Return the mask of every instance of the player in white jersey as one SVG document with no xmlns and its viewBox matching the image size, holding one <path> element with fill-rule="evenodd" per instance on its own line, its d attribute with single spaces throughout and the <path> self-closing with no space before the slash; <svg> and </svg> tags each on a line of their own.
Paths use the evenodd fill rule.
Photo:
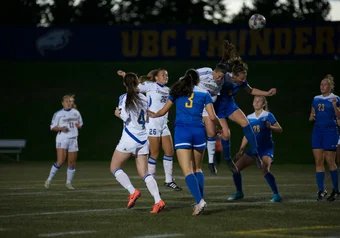
<svg viewBox="0 0 340 238">
<path fill-rule="evenodd" d="M 173 156 L 174 154 L 173 143 L 170 131 L 167 124 L 168 122 L 168 114 L 158 118 L 149 118 L 146 123 L 146 127 L 148 135 L 150 153 L 148 161 L 148 172 L 154 176 L 156 172 L 156 163 L 160 153 L 160 148 L 161 146 L 164 152 L 163 160 L 163 164 L 165 175 L 164 187 L 170 189 L 177 191 L 181 191 L 182 189 L 175 182 L 173 178 Z M 149 109 L 153 111 L 159 111 L 165 104 L 169 95 L 169 89 L 166 85 L 168 81 L 168 72 L 164 69 L 155 69 L 148 73 L 148 75 L 139 77 L 141 82 L 138 86 L 140 92 L 145 93 L 148 98 L 149 105 Z M 125 72 L 121 71 L 117 71 L 120 76 L 124 76 Z"/>
<path fill-rule="evenodd" d="M 130 192 L 127 208 L 129 209 L 133 207 L 137 199 L 141 196 L 141 192 L 139 190 L 135 189 L 126 173 L 122 169 L 123 165 L 129 158 L 132 155 L 136 156 L 136 165 L 138 173 L 144 181 L 155 202 L 151 211 L 151 213 L 159 213 L 165 206 L 164 202 L 161 200 L 157 183 L 152 175 L 148 174 L 148 155 L 149 153 L 148 138 L 147 132 L 145 126 L 146 111 L 148 107 L 148 101 L 146 96 L 138 92 L 138 78 L 136 74 L 132 73 L 126 73 L 124 77 L 124 85 L 126 88 L 127 93 L 121 96 L 120 97 L 118 110 L 115 111 L 116 116 L 123 120 L 124 124 L 124 129 L 120 140 L 113 154 L 110 167 L 111 172 L 122 186 Z"/>
<path fill-rule="evenodd" d="M 68 156 L 68 164 L 66 186 L 67 188 L 72 190 L 74 189 L 71 183 L 73 179 L 75 172 L 75 163 L 77 158 L 78 144 L 77 137 L 78 139 L 78 129 L 82 127 L 83 123 L 82 118 L 80 114 L 76 109 L 72 108 L 72 104 L 70 100 L 70 96 L 68 94 L 62 98 L 63 109 L 55 113 L 53 117 L 51 122 L 50 129 L 57 132 L 56 140 L 57 162 L 53 164 L 48 178 L 45 182 L 45 188 L 49 189 L 52 180 L 55 175 Z"/>
<path fill-rule="evenodd" d="M 213 71 L 211 68 L 206 67 L 197 69 L 198 74 L 199 72 L 200 81 L 198 87 L 208 91 L 215 103 L 217 97 L 221 90 L 224 83 L 224 77 L 228 69 L 227 65 L 222 63 L 218 63 Z M 206 130 L 207 138 L 207 146 L 209 163 L 208 166 L 211 173 L 216 175 L 217 171 L 214 164 L 214 160 L 216 141 L 216 130 L 214 122 L 210 119 L 205 109 L 204 108 L 202 115 Z"/>
</svg>

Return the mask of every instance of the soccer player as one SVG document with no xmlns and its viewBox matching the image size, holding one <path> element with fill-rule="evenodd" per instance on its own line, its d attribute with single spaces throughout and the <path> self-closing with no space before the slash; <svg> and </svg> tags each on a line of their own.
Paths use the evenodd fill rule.
<svg viewBox="0 0 340 238">
<path fill-rule="evenodd" d="M 83 126 L 83 121 L 79 111 L 73 108 L 71 103 L 70 96 L 67 95 L 62 98 L 61 104 L 62 102 L 63 109 L 55 113 L 52 119 L 50 127 L 51 130 L 57 132 L 56 140 L 57 162 L 52 165 L 49 176 L 45 182 L 45 188 L 49 190 L 52 179 L 55 175 L 68 156 L 68 167 L 67 172 L 66 187 L 71 190 L 75 190 L 71 183 L 73 179 L 75 172 L 75 165 L 77 157 L 78 145 L 78 130 Z"/>
<path fill-rule="evenodd" d="M 202 114 L 203 108 L 205 108 L 209 116 L 220 131 L 222 127 L 214 111 L 212 104 L 213 101 L 210 95 L 207 91 L 197 87 L 199 80 L 199 75 L 197 71 L 193 69 L 189 69 L 181 79 L 172 85 L 169 98 L 163 108 L 157 112 L 148 111 L 148 115 L 153 118 L 160 117 L 166 114 L 174 103 L 176 103 L 176 110 L 175 133 L 174 139 L 175 141 L 175 148 L 178 160 L 183 172 L 189 190 L 193 196 L 196 202 L 193 214 L 191 215 L 195 216 L 200 214 L 206 206 L 206 202 L 204 200 L 204 176 L 201 168 L 204 151 L 206 147 L 206 142 L 204 125 L 202 121 Z M 192 160 L 192 153 L 194 157 Z"/>
<path fill-rule="evenodd" d="M 339 137 L 336 153 L 336 163 L 339 171 L 340 167 L 340 135 Z M 338 130 L 340 126 L 340 121 L 338 118 L 337 120 Z"/>
<path fill-rule="evenodd" d="M 160 147 L 162 147 L 164 152 L 163 160 L 163 164 L 165 175 L 164 187 L 176 191 L 180 191 L 183 189 L 177 185 L 173 178 L 173 156 L 174 154 L 173 143 L 170 131 L 167 124 L 168 122 L 168 113 L 163 116 L 158 118 L 150 118 L 146 123 L 146 127 L 148 135 L 150 153 L 148 161 L 148 173 L 155 176 L 156 172 L 156 165 L 160 152 Z M 164 69 L 159 68 L 151 71 L 146 76 L 142 76 L 138 79 L 143 83 L 138 84 L 139 93 L 145 93 L 148 98 L 149 104 L 149 109 L 153 111 L 159 111 L 165 104 L 169 95 L 169 89 L 166 85 L 168 81 L 168 72 Z M 117 73 L 122 76 L 126 73 L 120 70 Z"/>
<path fill-rule="evenodd" d="M 276 90 L 274 87 L 268 91 L 264 91 L 250 87 L 246 78 L 247 76 L 248 67 L 246 63 L 244 63 L 240 57 L 236 56 L 236 51 L 235 46 L 227 41 L 225 40 L 222 61 L 228 63 L 232 73 L 227 72 L 224 79 L 224 83 L 215 103 L 214 106 L 216 113 L 220 120 L 223 127 L 222 138 L 222 144 L 224 157 L 228 164 L 229 169 L 233 172 L 237 172 L 237 168 L 230 156 L 230 130 L 226 120 L 227 118 L 239 124 L 243 129 L 244 134 L 253 151 L 253 157 L 256 161 L 257 168 L 261 168 L 262 162 L 258 155 L 256 138 L 254 132 L 245 115 L 242 111 L 236 104 L 233 97 L 242 87 L 248 93 L 255 96 L 272 96 L 276 94 Z"/>
<path fill-rule="evenodd" d="M 205 67 L 197 69 L 197 71 L 199 74 L 200 80 L 198 84 L 198 87 L 209 92 L 214 102 L 216 100 L 217 96 L 220 92 L 224 83 L 224 77 L 228 70 L 228 66 L 223 63 L 218 63 L 213 71 L 211 68 Z M 207 136 L 207 142 L 208 158 L 209 162 L 208 166 L 211 173 L 217 175 L 217 170 L 214 163 L 215 150 L 216 146 L 216 131 L 215 124 L 211 121 L 207 112 L 204 108 L 202 114 Z"/>
<path fill-rule="evenodd" d="M 113 154 L 110 167 L 111 172 L 122 186 L 130 192 L 127 208 L 129 209 L 133 207 L 137 199 L 141 196 L 141 192 L 132 185 L 129 178 L 122 168 L 124 164 L 132 154 L 136 156 L 136 165 L 138 173 L 144 181 L 149 191 L 154 198 L 154 204 L 150 213 L 158 213 L 165 208 L 165 203 L 161 200 L 157 183 L 152 175 L 147 172 L 148 156 L 149 153 L 148 138 L 147 132 L 145 126 L 145 121 L 146 111 L 148 107 L 148 101 L 146 96 L 138 92 L 138 78 L 136 74 L 132 73 L 126 73 L 123 80 L 127 92 L 120 96 L 118 111 L 115 111 L 115 115 L 124 121 L 124 129 L 122 133 L 122 136 Z"/>
<path fill-rule="evenodd" d="M 251 126 L 255 134 L 258 146 L 258 151 L 260 158 L 262 161 L 262 169 L 264 177 L 265 178 L 273 193 L 273 197 L 269 202 L 280 202 L 281 200 L 274 175 L 270 171 L 270 167 L 273 162 L 274 154 L 274 143 L 272 139 L 272 132 L 281 133 L 282 129 L 272 113 L 268 111 L 268 104 L 266 98 L 262 96 L 255 96 L 253 101 L 253 105 L 255 112 L 247 116 Z M 251 165 L 255 161 L 252 157 L 252 150 L 248 150 L 245 154 L 244 152 L 248 141 L 244 135 L 241 145 L 240 149 L 236 156 L 236 157 L 240 159 L 236 162 L 236 167 L 238 168 L 238 172 L 234 172 L 233 175 L 234 183 L 236 187 L 236 192 L 227 200 L 235 200 L 243 198 L 244 196 L 242 188 L 242 182 L 241 171 Z"/>
<path fill-rule="evenodd" d="M 327 199 L 329 201 L 334 201 L 336 196 L 340 196 L 338 184 L 338 173 L 335 161 L 335 154 L 339 137 L 336 118 L 340 118 L 340 113 L 339 109 L 340 105 L 340 98 L 333 94 L 334 86 L 334 80 L 332 75 L 328 74 L 321 80 L 320 87 L 321 95 L 315 96 L 313 100 L 309 121 L 315 121 L 312 137 L 312 150 L 315 158 L 316 168 L 316 180 L 319 191 L 318 190 L 317 201 L 321 200 L 328 194 L 324 187 L 324 179 L 325 175 L 324 160 L 326 160 L 328 166 L 331 179 L 333 186 L 333 190 L 331 194 Z"/>
</svg>

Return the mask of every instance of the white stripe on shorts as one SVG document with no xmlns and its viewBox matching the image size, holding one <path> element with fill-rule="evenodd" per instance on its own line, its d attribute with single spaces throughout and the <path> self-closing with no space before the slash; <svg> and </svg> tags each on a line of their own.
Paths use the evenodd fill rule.
<svg viewBox="0 0 340 238">
<path fill-rule="evenodd" d="M 175 147 L 180 146 L 187 145 L 191 146 L 191 144 L 189 143 L 178 143 L 180 144 L 175 144 Z"/>
<path fill-rule="evenodd" d="M 206 143 L 202 143 L 204 144 L 197 145 L 193 145 L 193 147 L 201 147 L 206 145 Z"/>
</svg>

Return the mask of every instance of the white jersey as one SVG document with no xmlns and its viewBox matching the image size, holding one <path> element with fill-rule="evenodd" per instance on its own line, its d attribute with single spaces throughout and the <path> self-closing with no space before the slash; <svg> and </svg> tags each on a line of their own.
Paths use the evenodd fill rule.
<svg viewBox="0 0 340 238">
<path fill-rule="evenodd" d="M 204 68 L 200 68 L 196 70 L 198 72 L 200 79 L 200 83 L 199 81 L 198 87 L 207 91 L 208 91 L 214 101 L 216 101 L 217 96 L 220 92 L 224 83 L 224 79 L 221 80 L 217 82 L 213 79 L 213 71 L 211 68 L 205 67 Z"/>
<path fill-rule="evenodd" d="M 149 110 L 156 112 L 163 108 L 168 98 L 169 94 L 169 89 L 167 86 L 159 84 L 156 82 L 149 82 L 147 81 L 143 83 L 138 85 L 138 87 L 141 93 L 145 93 L 148 98 L 149 106 Z M 161 117 L 167 120 L 168 114 L 168 113 Z"/>
<path fill-rule="evenodd" d="M 68 132 L 60 131 L 57 135 L 57 140 L 59 140 L 67 138 L 73 138 L 78 136 L 78 129 L 75 124 L 77 123 L 81 126 L 83 125 L 83 121 L 81 116 L 78 110 L 72 108 L 72 109 L 67 110 L 63 109 L 55 113 L 52 119 L 52 121 L 50 127 L 51 131 L 54 127 L 62 127 L 66 126 L 68 128 Z"/>
<path fill-rule="evenodd" d="M 147 113 L 148 104 L 147 97 L 139 92 L 138 96 L 140 97 L 141 101 L 141 105 L 137 105 L 137 107 L 135 111 L 129 111 L 125 109 L 127 94 L 124 94 L 120 96 L 119 101 L 119 106 L 118 106 L 120 113 L 120 117 L 124 122 L 124 126 L 123 137 L 125 133 L 134 140 L 139 143 L 144 144 L 148 137 L 147 133 L 146 132 L 145 124 Z"/>
</svg>

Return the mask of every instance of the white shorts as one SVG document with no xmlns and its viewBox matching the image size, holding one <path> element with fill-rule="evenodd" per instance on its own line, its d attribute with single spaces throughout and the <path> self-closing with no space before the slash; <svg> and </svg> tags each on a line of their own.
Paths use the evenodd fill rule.
<svg viewBox="0 0 340 238">
<path fill-rule="evenodd" d="M 149 122 L 147 123 L 146 124 L 147 133 L 149 137 L 159 137 L 172 135 L 168 127 L 167 123 L 167 119 L 159 118 L 149 118 Z M 156 120 L 159 119 L 161 120 Z"/>
<path fill-rule="evenodd" d="M 74 138 L 70 138 L 58 139 L 56 142 L 56 148 L 60 148 L 68 150 L 68 152 L 77 152 L 78 150 L 78 144 L 77 137 L 72 137 Z"/>
<path fill-rule="evenodd" d="M 205 108 L 204 108 L 202 113 L 202 117 L 209 116 Z"/>
<path fill-rule="evenodd" d="M 124 132 L 123 133 L 122 137 L 120 140 L 116 148 L 116 150 L 117 150 L 124 153 L 131 153 L 134 155 L 145 155 L 149 154 L 149 143 L 147 139 L 144 144 L 142 144 L 136 141 Z"/>
</svg>

